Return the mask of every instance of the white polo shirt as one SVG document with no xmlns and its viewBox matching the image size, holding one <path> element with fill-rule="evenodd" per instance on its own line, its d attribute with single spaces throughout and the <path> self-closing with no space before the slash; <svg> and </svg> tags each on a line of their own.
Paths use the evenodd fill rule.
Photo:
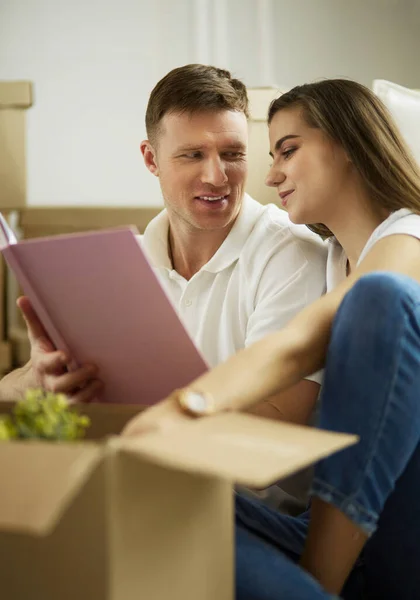
<svg viewBox="0 0 420 600">
<path fill-rule="evenodd" d="M 174 271 L 168 254 L 168 216 L 165 209 L 149 223 L 142 238 L 142 246 L 156 270 L 189 333 L 209 364 L 213 367 L 241 349 L 255 342 L 266 335 L 280 329 L 303 308 L 321 296 L 325 290 L 326 256 L 327 252 L 325 244 L 305 227 L 293 225 L 285 212 L 274 205 L 261 205 L 246 194 L 240 212 L 228 236 L 213 257 L 188 281 Z M 320 382 L 319 374 L 308 379 Z"/>
</svg>

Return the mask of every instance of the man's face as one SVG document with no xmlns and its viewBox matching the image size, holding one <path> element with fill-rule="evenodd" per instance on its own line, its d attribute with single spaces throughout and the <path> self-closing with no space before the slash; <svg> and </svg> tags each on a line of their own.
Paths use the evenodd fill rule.
<svg viewBox="0 0 420 600">
<path fill-rule="evenodd" d="M 246 116 L 240 112 L 225 110 L 190 113 L 176 113 L 166 114 L 162 119 L 155 146 L 146 141 L 141 146 L 146 165 L 152 173 L 159 177 L 161 189 L 172 227 L 193 230 L 213 230 L 230 229 L 239 213 L 243 197 L 247 173 L 247 153 L 248 133 Z"/>
</svg>

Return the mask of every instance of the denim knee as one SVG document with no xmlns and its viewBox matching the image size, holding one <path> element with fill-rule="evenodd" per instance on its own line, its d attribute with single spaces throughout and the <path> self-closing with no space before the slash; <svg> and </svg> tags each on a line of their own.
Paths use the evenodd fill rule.
<svg viewBox="0 0 420 600">
<path fill-rule="evenodd" d="M 377 307 L 379 302 L 381 306 L 389 304 L 394 308 L 398 304 L 406 300 L 420 302 L 420 284 L 413 279 L 405 275 L 392 272 L 382 271 L 375 271 L 362 276 L 353 286 L 346 295 L 343 304 L 346 310 L 358 312 L 361 310 L 366 311 Z"/>
</svg>

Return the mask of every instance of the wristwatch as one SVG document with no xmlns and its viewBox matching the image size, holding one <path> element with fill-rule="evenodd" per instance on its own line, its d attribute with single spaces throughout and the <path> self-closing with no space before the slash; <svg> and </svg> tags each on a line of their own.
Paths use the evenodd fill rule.
<svg viewBox="0 0 420 600">
<path fill-rule="evenodd" d="M 183 388 L 174 391 L 175 398 L 182 410 L 192 416 L 201 417 L 210 415 L 216 413 L 216 406 L 214 398 L 211 394 L 188 388 Z"/>
</svg>

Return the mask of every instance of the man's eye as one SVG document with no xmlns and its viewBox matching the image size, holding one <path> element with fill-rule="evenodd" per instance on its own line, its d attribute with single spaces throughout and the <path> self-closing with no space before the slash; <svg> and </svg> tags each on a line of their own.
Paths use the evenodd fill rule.
<svg viewBox="0 0 420 600">
<path fill-rule="evenodd" d="M 201 157 L 201 153 L 199 152 L 192 152 L 190 153 L 185 153 L 181 155 L 182 158 L 195 159 L 197 159 Z"/>
<path fill-rule="evenodd" d="M 237 151 L 234 151 L 230 152 L 226 152 L 225 151 L 224 156 L 231 159 L 236 159 L 244 157 L 246 155 L 242 152 Z"/>
</svg>

